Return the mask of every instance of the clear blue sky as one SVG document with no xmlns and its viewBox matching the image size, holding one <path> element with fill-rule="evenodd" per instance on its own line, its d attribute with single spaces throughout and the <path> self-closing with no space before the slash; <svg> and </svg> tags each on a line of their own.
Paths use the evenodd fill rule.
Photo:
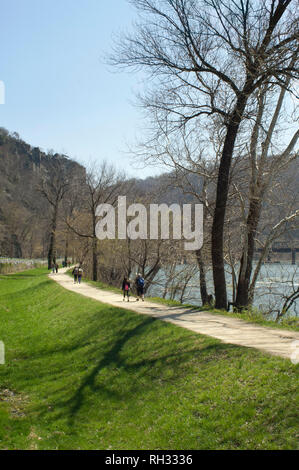
<svg viewBox="0 0 299 470">
<path fill-rule="evenodd" d="M 140 128 L 145 125 L 140 112 L 131 104 L 134 100 L 134 92 L 142 87 L 141 78 L 134 74 L 112 72 L 105 63 L 103 56 L 109 54 L 113 45 L 113 35 L 121 30 L 129 29 L 135 16 L 135 12 L 131 5 L 125 0 L 1 0 L 0 50 L 1 54 L 0 71 L 0 79 L 6 84 L 6 103 L 0 106 L 0 126 L 19 133 L 22 138 L 32 145 L 40 147 L 46 151 L 52 149 L 56 152 L 62 152 L 84 164 L 90 159 L 107 159 L 133 176 L 141 177 L 156 173 L 153 169 L 135 170 L 127 152 L 127 143 L 133 144 Z"/>
</svg>

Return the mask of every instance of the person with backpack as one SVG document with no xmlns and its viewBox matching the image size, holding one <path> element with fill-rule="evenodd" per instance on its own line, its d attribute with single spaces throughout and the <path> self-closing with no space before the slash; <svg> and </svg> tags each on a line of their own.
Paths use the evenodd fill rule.
<svg viewBox="0 0 299 470">
<path fill-rule="evenodd" d="M 144 301 L 144 286 L 145 282 L 144 279 L 140 273 L 137 276 L 135 281 L 137 293 L 137 297 L 136 301 L 139 301 L 139 297 L 141 297 L 142 301 Z"/>
<path fill-rule="evenodd" d="M 123 295 L 123 301 L 125 301 L 125 297 L 127 296 L 127 301 L 129 302 L 130 283 L 129 279 L 126 277 L 124 277 L 122 285 Z"/>
<path fill-rule="evenodd" d="M 81 264 L 78 269 L 78 283 L 81 284 L 81 280 L 83 275 L 83 270 Z"/>
<path fill-rule="evenodd" d="M 79 270 L 78 266 L 75 266 L 72 272 L 72 273 L 74 277 L 74 283 L 77 283 L 78 277 L 78 270 Z"/>
</svg>

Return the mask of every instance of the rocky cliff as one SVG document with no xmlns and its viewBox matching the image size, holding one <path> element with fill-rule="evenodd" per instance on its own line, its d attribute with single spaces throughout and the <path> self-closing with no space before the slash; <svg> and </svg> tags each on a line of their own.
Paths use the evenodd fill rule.
<svg viewBox="0 0 299 470">
<path fill-rule="evenodd" d="M 59 162 L 64 171 L 83 179 L 85 175 L 85 168 L 64 155 L 56 154 L 47 154 L 36 147 L 31 146 L 19 138 L 17 134 L 10 134 L 6 129 L 0 128 L 0 256 L 20 257 L 33 255 L 37 256 L 42 255 L 40 243 L 36 253 L 24 253 L 24 238 L 32 244 L 36 245 L 38 226 L 46 222 L 46 217 L 48 206 L 37 190 L 39 182 L 45 178 L 51 179 L 53 170 L 53 162 Z"/>
</svg>

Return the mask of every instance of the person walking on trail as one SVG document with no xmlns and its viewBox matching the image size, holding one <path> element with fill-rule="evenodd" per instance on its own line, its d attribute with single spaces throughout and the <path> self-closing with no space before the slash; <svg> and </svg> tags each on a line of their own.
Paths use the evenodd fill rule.
<svg viewBox="0 0 299 470">
<path fill-rule="evenodd" d="M 59 266 L 56 262 L 55 264 L 55 270 L 57 274 L 58 272 Z"/>
<path fill-rule="evenodd" d="M 74 277 L 74 283 L 77 283 L 78 279 L 78 273 L 79 269 L 78 266 L 75 266 L 72 272 L 72 273 Z"/>
<path fill-rule="evenodd" d="M 145 282 L 144 279 L 140 273 L 138 273 L 137 278 L 136 276 L 135 283 L 137 292 L 137 296 L 136 301 L 139 301 L 139 298 L 141 298 L 143 302 L 144 300 L 144 286 Z"/>
<path fill-rule="evenodd" d="M 125 297 L 127 297 L 127 301 L 129 302 L 130 284 L 130 282 L 128 278 L 126 277 L 124 277 L 122 285 L 123 295 L 123 301 L 125 301 Z"/>
<path fill-rule="evenodd" d="M 78 283 L 81 284 L 81 280 L 83 275 L 83 270 L 81 264 L 78 269 Z"/>
<path fill-rule="evenodd" d="M 55 271 L 55 264 L 53 263 L 51 267 L 52 268 L 52 272 L 54 275 Z"/>
</svg>

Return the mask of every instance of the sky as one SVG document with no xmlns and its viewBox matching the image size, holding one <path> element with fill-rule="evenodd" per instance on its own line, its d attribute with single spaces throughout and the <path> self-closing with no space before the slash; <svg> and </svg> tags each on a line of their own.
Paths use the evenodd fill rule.
<svg viewBox="0 0 299 470">
<path fill-rule="evenodd" d="M 46 151 L 53 149 L 54 152 L 63 153 L 85 165 L 90 161 L 106 159 L 130 176 L 143 177 L 160 173 L 160 169 L 149 168 L 138 169 L 130 156 L 129 150 L 146 125 L 141 113 L 133 103 L 135 99 L 135 93 L 142 90 L 142 76 L 135 73 L 117 71 L 108 66 L 106 58 L 112 50 L 115 35 L 121 31 L 130 29 L 136 14 L 134 8 L 125 0 L 1 0 L 0 57 L 0 80 L 5 84 L 5 103 L 0 105 L 0 125 L 12 132 L 18 132 L 23 140 Z"/>
</svg>

